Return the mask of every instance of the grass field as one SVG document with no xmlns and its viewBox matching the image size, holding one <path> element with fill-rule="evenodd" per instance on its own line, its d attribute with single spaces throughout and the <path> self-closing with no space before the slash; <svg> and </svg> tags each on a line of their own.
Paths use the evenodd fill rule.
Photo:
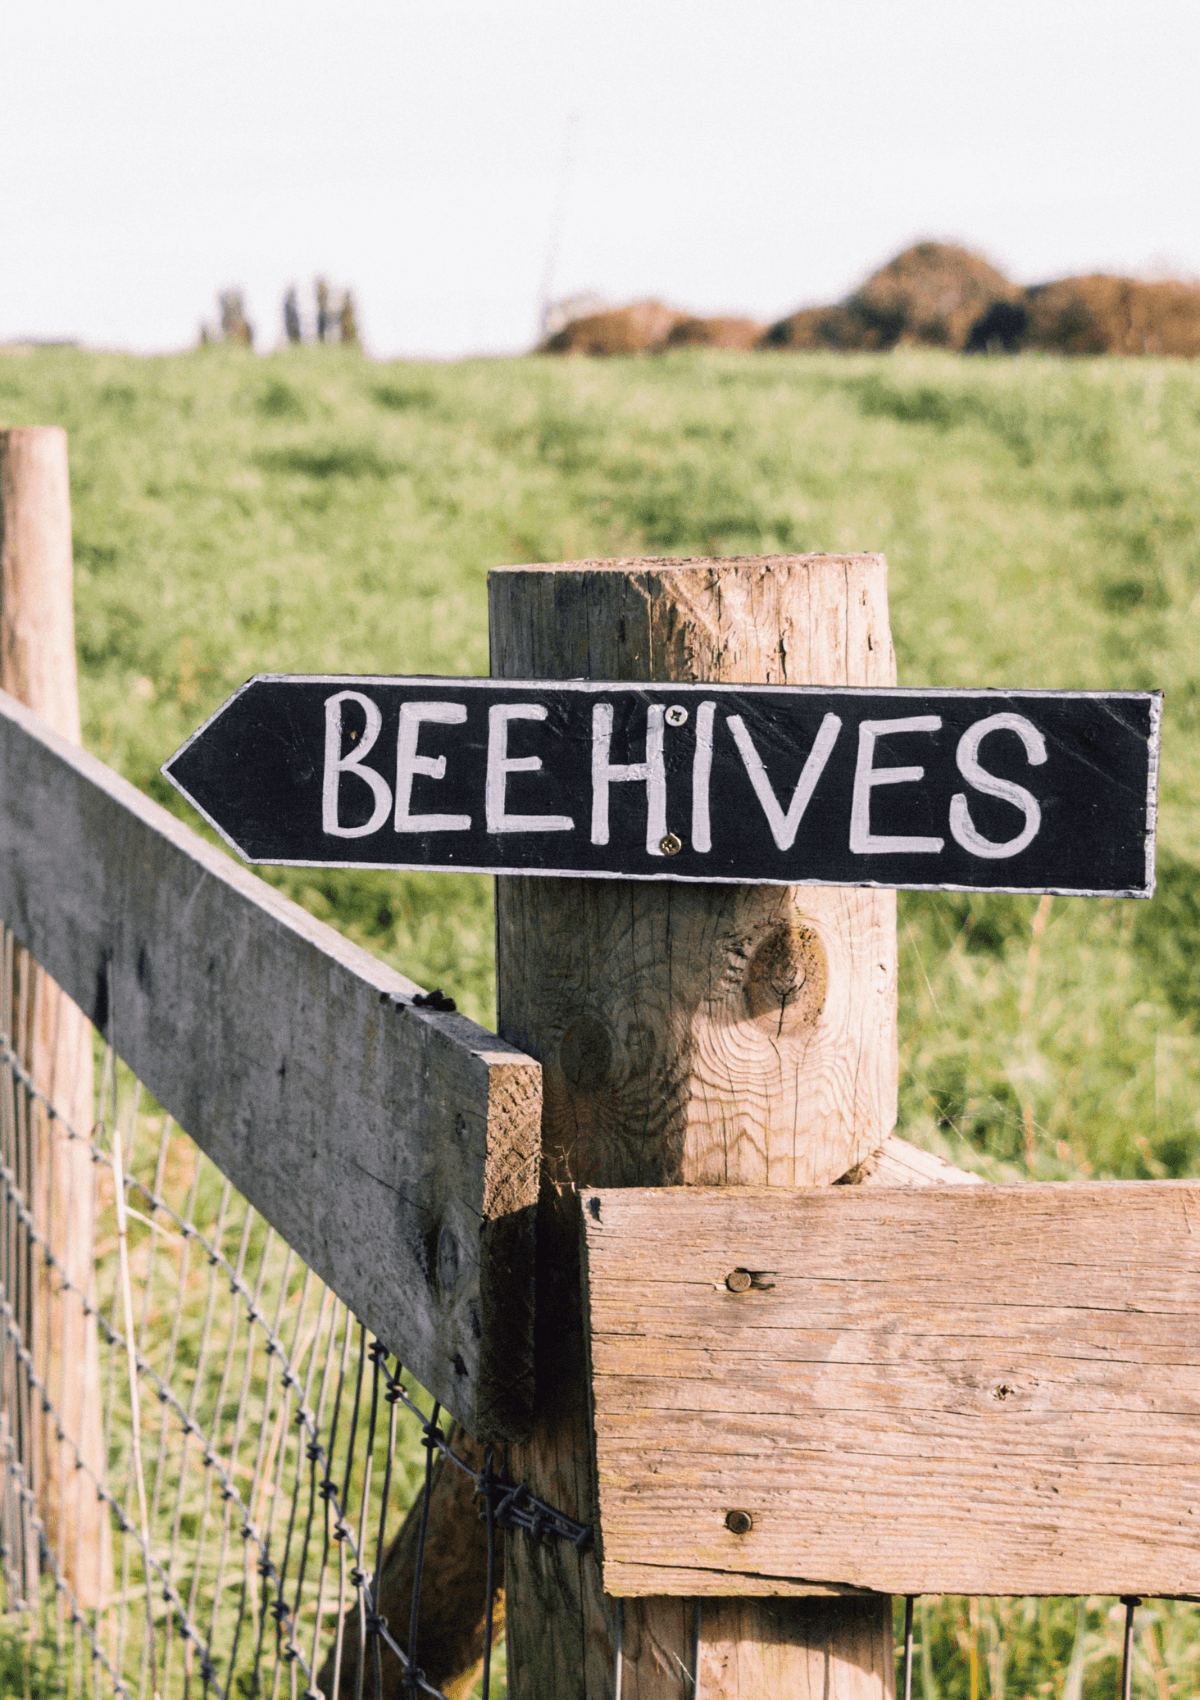
<svg viewBox="0 0 1200 1700">
<path fill-rule="evenodd" d="M 1200 459 L 1200 368 L 1162 361 L 963 360 L 921 351 L 874 357 L 683 354 L 634 362 L 507 361 L 381 366 L 339 349 L 304 349 L 260 359 L 219 347 L 158 361 L 57 350 L 0 351 L 0 424 L 61 423 L 70 431 L 85 742 L 94 751 L 196 825 L 156 768 L 234 686 L 256 671 L 486 673 L 486 570 L 493 564 L 589 556 L 882 549 L 890 560 L 892 617 L 902 684 L 1164 688 L 1159 896 L 1151 903 L 901 894 L 901 1133 L 991 1177 L 1175 1176 L 1200 1172 Z M 488 1024 L 493 1018 L 491 891 L 479 877 L 287 872 L 268 876 L 311 909 Z M 1023 1693 L 1110 1694 L 1116 1679 L 1107 1606 L 947 1605 L 931 1613 L 924 1643 L 925 1700 Z M 1166 1610 L 1140 1643 L 1138 1684 L 1163 1700 L 1195 1690 L 1200 1663 L 1191 1617 Z"/>
</svg>

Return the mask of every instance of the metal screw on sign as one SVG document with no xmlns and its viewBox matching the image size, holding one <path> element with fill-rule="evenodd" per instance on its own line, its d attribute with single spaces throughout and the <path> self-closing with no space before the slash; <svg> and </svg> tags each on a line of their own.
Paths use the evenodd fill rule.
<svg viewBox="0 0 1200 1700">
<path fill-rule="evenodd" d="M 1124 1632 L 1121 1700 L 1131 1700 L 1132 1664 L 1132 1643 L 1135 1611 L 1141 1600 L 1139 1596 L 1127 1595 L 1120 1598 L 1126 1609 Z"/>
<path fill-rule="evenodd" d="M 688 718 L 688 710 L 683 706 L 676 703 L 667 707 L 665 714 L 666 723 L 676 727 L 685 724 Z"/>
<path fill-rule="evenodd" d="M 668 832 L 660 841 L 660 851 L 667 856 L 673 856 L 679 853 L 682 848 L 682 840 L 673 832 Z"/>
</svg>

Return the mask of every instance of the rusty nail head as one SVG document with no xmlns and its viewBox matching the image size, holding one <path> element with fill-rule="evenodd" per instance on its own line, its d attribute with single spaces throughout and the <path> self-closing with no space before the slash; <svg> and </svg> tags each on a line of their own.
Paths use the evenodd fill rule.
<svg viewBox="0 0 1200 1700">
<path fill-rule="evenodd" d="M 685 724 L 688 718 L 688 710 L 683 705 L 673 704 L 666 709 L 665 720 L 670 726 L 679 726 Z"/>
<path fill-rule="evenodd" d="M 673 832 L 669 832 L 660 840 L 660 851 L 668 857 L 676 854 L 682 849 L 682 840 Z"/>
<path fill-rule="evenodd" d="M 753 1526 L 753 1518 L 749 1513 L 743 1510 L 730 1510 L 725 1516 L 725 1526 L 736 1535 L 744 1535 L 750 1532 Z"/>
<path fill-rule="evenodd" d="M 746 1292 L 752 1286 L 752 1277 L 748 1270 L 738 1268 L 727 1275 L 725 1283 L 728 1290 L 734 1293 Z"/>
</svg>

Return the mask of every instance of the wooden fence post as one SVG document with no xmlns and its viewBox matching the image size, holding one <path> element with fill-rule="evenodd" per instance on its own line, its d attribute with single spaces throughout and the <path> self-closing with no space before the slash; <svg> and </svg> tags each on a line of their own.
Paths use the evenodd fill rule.
<svg viewBox="0 0 1200 1700">
<path fill-rule="evenodd" d="M 839 1179 L 883 1145 L 895 1120 L 897 1067 L 894 892 L 511 877 L 496 881 L 499 1032 L 544 1064 L 544 1176 L 539 1228 L 536 1433 L 530 1446 L 509 1448 L 509 1469 L 547 1501 L 585 1522 L 597 1516 L 580 1331 L 575 1215 L 563 1196 L 574 1186 L 821 1184 Z M 492 675 L 500 677 L 752 682 L 889 686 L 895 679 L 881 556 L 811 556 L 675 562 L 654 559 L 501 569 L 490 577 Z M 698 1649 L 703 1699 L 820 1695 L 830 1700 L 882 1700 L 894 1687 L 890 1599 L 878 1596 L 705 1600 L 698 1624 L 694 1602 L 677 1598 L 627 1599 L 622 1612 L 601 1590 L 597 1560 L 561 1543 L 516 1539 L 507 1541 L 509 1691 L 515 1700 L 596 1700 L 613 1692 L 617 1633 L 621 1633 L 623 1700 L 675 1700 L 691 1694 Z M 689 827 L 669 807 L 668 828 L 682 835 Z"/>
<path fill-rule="evenodd" d="M 94 1300 L 95 1178 L 87 1141 L 70 1141 L 64 1124 L 86 1135 L 93 1124 L 92 1028 L 81 1012 L 23 950 L 14 953 L 10 992 L 16 1047 L 40 1097 L 9 1125 L 22 1145 L 32 1216 L 72 1291 L 57 1297 L 60 1278 L 32 1256 L 32 1285 L 22 1325 L 62 1426 L 97 1479 L 104 1476 L 98 1344 L 95 1318 L 85 1314 L 82 1295 Z M 72 547 L 66 433 L 56 426 L 0 431 L 0 687 L 32 709 L 65 739 L 82 742 L 74 636 Z M 107 1514 L 69 1444 L 59 1443 L 55 1418 L 36 1412 L 27 1434 L 10 1411 L 8 1436 L 19 1439 L 21 1460 L 34 1487 L 48 1542 L 81 1605 L 99 1606 L 109 1586 L 111 1540 Z"/>
</svg>

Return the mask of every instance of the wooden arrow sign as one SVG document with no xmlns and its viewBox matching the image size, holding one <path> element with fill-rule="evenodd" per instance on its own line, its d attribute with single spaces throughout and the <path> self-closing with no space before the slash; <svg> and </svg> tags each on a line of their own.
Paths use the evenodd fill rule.
<svg viewBox="0 0 1200 1700">
<path fill-rule="evenodd" d="M 1127 896 L 1151 896 L 1161 696 L 1157 693 L 850 689 L 707 684 L 533 683 L 445 678 L 260 677 L 248 681 L 161 770 L 247 861 L 269 863 L 725 882 L 996 890 Z"/>
</svg>

